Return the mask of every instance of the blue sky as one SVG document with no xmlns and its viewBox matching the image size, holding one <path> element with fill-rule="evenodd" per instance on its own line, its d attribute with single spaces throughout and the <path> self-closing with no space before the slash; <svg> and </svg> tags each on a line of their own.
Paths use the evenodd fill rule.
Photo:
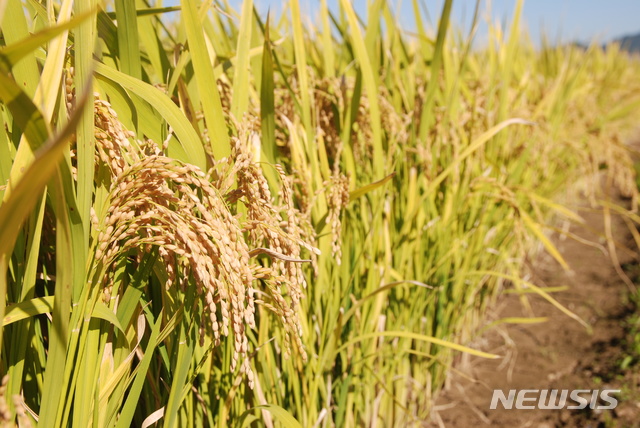
<svg viewBox="0 0 640 428">
<path fill-rule="evenodd" d="M 593 40 L 604 42 L 623 35 L 640 33 L 640 0 L 525 0 L 523 18 L 524 23 L 534 41 L 538 41 L 542 31 L 554 42 L 578 41 L 587 42 Z M 490 17 L 494 21 L 509 22 L 515 7 L 516 0 L 492 0 Z M 398 13 L 400 23 L 410 31 L 415 27 L 412 9 L 412 0 L 389 0 Z M 471 18 L 476 0 L 453 0 L 453 20 L 464 26 Z M 265 13 L 269 6 L 274 13 L 281 13 L 283 0 L 254 0 L 258 10 Z M 427 7 L 432 23 L 437 21 L 444 0 L 421 0 Z M 300 0 L 302 11 L 313 20 L 319 0 Z M 357 12 L 363 16 L 366 15 L 366 0 L 354 0 L 353 3 Z M 331 8 L 335 8 L 339 0 L 327 0 Z M 486 32 L 480 29 L 478 38 L 480 42 L 486 36 Z M 481 10 L 486 11 L 488 0 L 482 0 Z M 231 0 L 232 4 L 239 5 L 242 0 Z M 484 18 L 488 13 L 483 13 Z"/>
</svg>

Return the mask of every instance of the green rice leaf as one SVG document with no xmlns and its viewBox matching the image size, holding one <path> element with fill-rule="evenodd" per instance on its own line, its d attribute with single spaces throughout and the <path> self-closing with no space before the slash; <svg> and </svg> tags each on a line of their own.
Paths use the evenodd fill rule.
<svg viewBox="0 0 640 428">
<path fill-rule="evenodd" d="M 115 0 L 115 10 L 117 22 L 117 29 L 119 56 L 122 71 L 130 76 L 141 79 L 141 66 L 139 46 L 137 19 L 135 1 L 129 0 Z"/>
<path fill-rule="evenodd" d="M 35 50 L 64 32 L 72 29 L 96 14 L 97 9 L 95 8 L 84 13 L 75 16 L 66 22 L 52 26 L 31 35 L 20 41 L 0 48 L 0 61 L 7 71 L 20 60 L 31 53 Z"/>
<path fill-rule="evenodd" d="M 265 36 L 262 61 L 262 71 L 260 101 L 261 129 L 262 131 L 262 149 L 268 163 L 276 163 L 276 157 L 275 120 L 275 107 L 273 65 L 272 51 L 269 33 L 269 14 L 265 25 L 264 38 Z"/>
<path fill-rule="evenodd" d="M 346 0 L 340 0 L 340 3 L 347 16 L 351 32 L 351 37 L 357 61 L 362 71 L 363 80 L 366 93 L 369 99 L 369 111 L 372 129 L 373 159 L 373 169 L 378 174 L 384 174 L 386 170 L 384 162 L 382 138 L 381 118 L 378 97 L 378 90 L 377 75 L 374 71 L 372 62 L 368 55 L 364 40 L 354 11 L 350 1 Z"/>
<path fill-rule="evenodd" d="M 201 97 L 202 107 L 209 134 L 212 153 L 217 160 L 228 156 L 231 152 L 227 128 L 222 107 L 221 101 L 213 71 L 211 58 L 205 44 L 205 39 L 198 13 L 195 0 L 182 0 L 182 7 L 184 24 L 191 54 L 191 60 L 193 65 L 196 82 L 201 93 L 208 95 Z"/>
<path fill-rule="evenodd" d="M 484 132 L 473 141 L 450 163 L 447 166 L 429 185 L 425 193 L 430 194 L 435 191 L 436 187 L 442 183 L 457 167 L 460 164 L 466 159 L 502 130 L 511 125 L 518 124 L 533 125 L 533 123 L 519 118 L 515 118 L 506 120 Z"/>
<path fill-rule="evenodd" d="M 244 115 L 248 108 L 250 95 L 249 89 L 250 85 L 250 56 L 252 25 L 253 11 L 253 0 L 244 0 L 242 3 L 242 8 L 239 31 L 238 43 L 236 53 L 236 60 L 234 69 L 233 84 L 233 95 L 231 105 L 231 112 L 237 121 L 242 121 Z"/>
<path fill-rule="evenodd" d="M 80 114 L 86 101 L 86 97 L 79 100 L 76 111 L 64 128 L 48 141 L 37 151 L 35 160 L 30 166 L 9 196 L 0 206 L 0 252 L 0 256 L 7 256 L 11 251 L 23 223 L 39 199 L 44 188 L 55 172 L 67 146 L 66 144 L 72 136 L 79 120 Z"/>
<path fill-rule="evenodd" d="M 273 404 L 266 404 L 264 405 L 259 405 L 247 410 L 243 413 L 239 419 L 239 426 L 244 426 L 243 423 L 246 418 L 250 416 L 250 412 L 257 410 L 265 410 L 272 414 L 276 419 L 283 426 L 290 428 L 302 428 L 302 426 L 288 411 L 281 407 L 277 405 Z"/>
<path fill-rule="evenodd" d="M 200 139 L 194 128 L 171 99 L 154 87 L 146 83 L 104 65 L 96 62 L 95 65 L 97 73 L 137 95 L 156 109 L 167 123 L 172 128 L 185 151 L 186 157 L 178 159 L 193 164 L 206 171 L 206 155 Z"/>
<path fill-rule="evenodd" d="M 3 319 L 3 326 L 34 316 L 52 312 L 54 296 L 36 298 L 20 302 L 7 307 L 5 315 Z"/>
<path fill-rule="evenodd" d="M 118 418 L 115 428 L 127 428 L 131 426 L 140 398 L 147 374 L 154 356 L 154 349 L 159 345 L 159 337 L 162 325 L 162 317 L 160 313 L 158 318 L 151 328 L 151 333 L 144 352 L 144 355 L 137 368 L 131 387 L 128 392 L 127 398 Z"/>
</svg>

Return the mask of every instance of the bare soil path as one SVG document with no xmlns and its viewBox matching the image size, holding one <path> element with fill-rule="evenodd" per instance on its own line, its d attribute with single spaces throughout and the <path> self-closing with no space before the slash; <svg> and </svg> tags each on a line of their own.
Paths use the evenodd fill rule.
<svg viewBox="0 0 640 428">
<path fill-rule="evenodd" d="M 586 228 L 571 225 L 570 232 L 597 245 L 589 246 L 571 239 L 555 240 L 558 249 L 572 268 L 572 272 L 566 272 L 546 254 L 542 254 L 534 261 L 532 282 L 547 287 L 569 286 L 568 290 L 552 294 L 557 300 L 590 324 L 594 331 L 590 335 L 583 326 L 565 315 L 541 298 L 533 295 L 529 300 L 535 317 L 549 317 L 547 323 L 523 325 L 505 324 L 488 332 L 473 345 L 505 357 L 500 360 L 488 360 L 464 356 L 450 376 L 447 387 L 436 402 L 433 426 L 464 427 L 640 427 L 640 369 L 621 370 L 621 360 L 625 354 L 629 335 L 628 320 L 636 309 L 629 301 L 629 288 L 617 273 L 605 248 L 603 213 L 585 209 L 579 213 L 587 222 Z M 622 389 L 617 407 L 613 410 L 541 410 L 489 409 L 494 389 L 502 389 L 506 393 L 511 389 L 606 389 Z M 511 293 L 500 300 L 492 315 L 494 319 L 525 316 L 518 297 Z M 630 232 L 621 218 L 612 215 L 612 232 L 615 240 L 632 248 Z M 617 250 L 622 265 L 635 265 L 633 254 Z"/>
</svg>

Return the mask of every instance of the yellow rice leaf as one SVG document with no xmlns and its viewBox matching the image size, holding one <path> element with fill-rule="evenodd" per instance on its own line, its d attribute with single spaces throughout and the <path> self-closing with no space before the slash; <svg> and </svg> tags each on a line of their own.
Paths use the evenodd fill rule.
<svg viewBox="0 0 640 428">
<path fill-rule="evenodd" d="M 589 333 L 592 329 L 588 324 L 577 315 L 561 304 L 549 294 L 546 291 L 532 283 L 515 276 L 509 275 L 494 271 L 476 271 L 474 272 L 470 272 L 466 275 L 490 275 L 506 279 L 515 283 L 519 283 L 528 287 L 531 289 L 561 311 L 571 318 L 575 320 L 585 327 Z"/>
<path fill-rule="evenodd" d="M 560 253 L 550 240 L 545 236 L 540 225 L 533 221 L 529 215 L 525 211 L 521 210 L 519 213 L 525 225 L 542 243 L 546 249 L 555 260 L 566 270 L 570 270 L 569 266 Z"/>
<path fill-rule="evenodd" d="M 571 219 L 581 224 L 585 223 L 585 220 L 581 216 L 567 208 L 535 193 L 536 192 L 528 192 L 528 196 L 532 199 L 547 206 L 552 209 L 558 212 L 566 217 Z"/>
<path fill-rule="evenodd" d="M 386 183 L 396 175 L 395 171 L 387 176 L 382 179 L 359 188 L 355 190 L 350 192 L 349 196 L 349 200 L 352 201 L 380 187 Z"/>
<path fill-rule="evenodd" d="M 491 323 L 491 325 L 506 324 L 534 324 L 547 322 L 550 319 L 547 317 L 535 317 L 531 318 L 525 317 L 508 317 L 499 319 Z"/>
<path fill-rule="evenodd" d="M 461 352 L 480 357 L 490 359 L 496 359 L 501 358 L 500 356 L 473 349 L 465 346 L 433 337 L 416 333 L 401 331 L 383 331 L 381 332 L 367 333 L 350 340 L 337 349 L 336 354 L 359 342 L 369 339 L 383 337 L 399 337 L 426 342 L 445 347 Z"/>
</svg>

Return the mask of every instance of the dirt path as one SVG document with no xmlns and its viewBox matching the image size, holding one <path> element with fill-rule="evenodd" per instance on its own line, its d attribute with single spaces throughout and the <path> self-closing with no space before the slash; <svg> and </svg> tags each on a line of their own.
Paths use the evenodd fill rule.
<svg viewBox="0 0 640 428">
<path fill-rule="evenodd" d="M 487 360 L 466 356 L 456 367 L 460 371 L 451 373 L 447 387 L 437 401 L 434 426 L 457 427 L 554 427 L 558 426 L 595 427 L 640 427 L 640 369 L 623 372 L 619 363 L 625 352 L 627 331 L 626 321 L 633 311 L 633 306 L 627 302 L 628 288 L 617 273 L 605 248 L 607 243 L 597 235 L 604 231 L 602 213 L 585 210 L 580 212 L 591 231 L 575 226 L 570 227 L 570 232 L 599 245 L 589 246 L 570 239 L 556 240 L 556 245 L 574 271 L 567 273 L 546 254 L 542 254 L 534 261 L 532 282 L 549 287 L 569 286 L 568 290 L 553 294 L 562 304 L 593 326 L 593 334 L 589 335 L 585 328 L 537 296 L 531 296 L 530 301 L 535 317 L 549 317 L 547 323 L 524 325 L 504 325 L 489 332 L 472 345 L 506 357 L 501 360 Z M 621 389 L 620 402 L 615 410 L 526 410 L 489 410 L 493 389 L 503 389 L 507 394 L 509 389 L 605 389 Z M 517 296 L 511 293 L 502 299 L 491 315 L 493 319 L 525 316 Z M 612 232 L 617 241 L 627 244 L 630 238 L 628 229 L 622 219 L 612 217 Z M 622 264 L 633 262 L 632 255 L 617 251 Z"/>
</svg>

